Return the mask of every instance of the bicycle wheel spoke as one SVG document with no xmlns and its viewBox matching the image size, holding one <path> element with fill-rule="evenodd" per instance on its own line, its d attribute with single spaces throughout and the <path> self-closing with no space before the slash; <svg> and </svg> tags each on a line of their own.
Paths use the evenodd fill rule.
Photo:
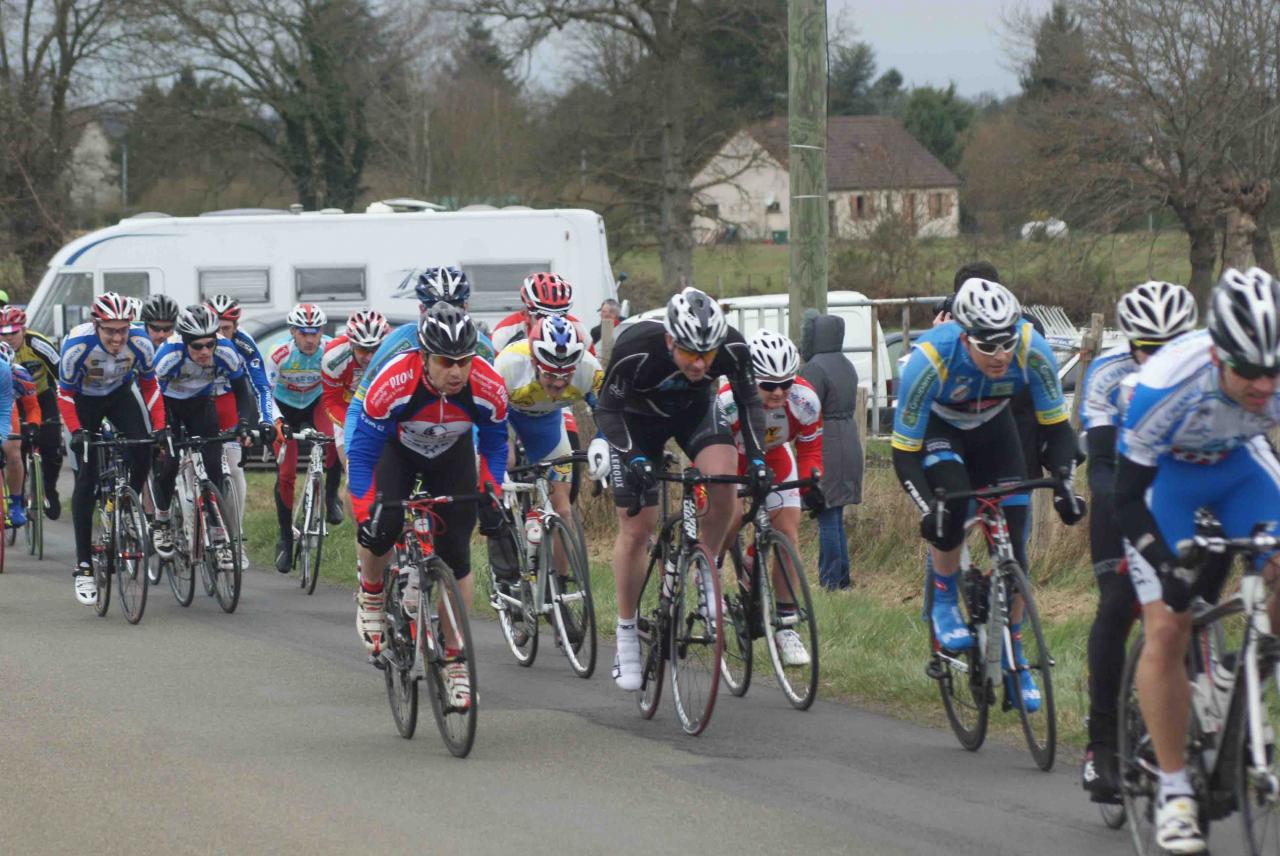
<svg viewBox="0 0 1280 856">
<path fill-rule="evenodd" d="M 564 522 L 557 518 L 550 518 L 542 549 L 542 558 L 548 565 L 548 596 L 557 633 L 557 639 L 576 675 L 583 678 L 590 678 L 596 666 L 596 630 L 594 608 L 586 565 L 575 538 Z"/>
<path fill-rule="evenodd" d="M 1158 785 L 1158 770 L 1152 745 L 1143 720 L 1137 698 L 1136 679 L 1137 666 L 1143 646 L 1143 638 L 1139 632 L 1130 646 L 1122 676 L 1118 716 L 1120 724 L 1118 754 L 1121 794 L 1135 852 L 1140 856 L 1156 853 L 1154 818 Z"/>
<path fill-rule="evenodd" d="M 430 630 L 423 628 L 423 655 L 426 659 L 429 696 L 440 733 L 449 751 L 457 757 L 465 757 L 473 746 L 477 722 L 478 702 L 475 662 L 469 625 L 459 589 L 451 571 L 438 558 L 429 561 L 427 574 L 435 581 L 422 589 L 418 615 L 429 615 Z M 445 672 L 450 669 L 464 672 L 470 689 L 468 703 L 460 707 L 450 696 Z M 450 629 L 458 647 L 451 651 L 445 649 L 446 627 Z M 433 593 L 439 596 L 438 606 L 429 600 Z M 429 647 L 428 636 L 440 643 Z"/>
<path fill-rule="evenodd" d="M 414 641 L 411 629 L 411 618 L 404 610 L 400 589 L 394 576 L 389 574 L 386 582 L 388 630 L 382 655 L 382 665 L 389 703 L 398 732 L 406 739 L 412 738 L 416 729 L 419 697 L 417 677 L 414 673 Z"/>
<path fill-rule="evenodd" d="M 699 544 L 681 557 L 672 603 L 671 646 L 670 654 L 673 695 L 678 716 L 685 731 L 692 735 L 700 734 L 710 721 L 719 683 L 722 648 L 722 624 L 719 579 L 714 562 L 706 548 Z"/>
<path fill-rule="evenodd" d="M 933 634 L 932 622 L 928 622 L 932 655 L 926 670 L 929 676 L 938 682 L 939 693 L 949 724 L 962 747 L 974 752 L 984 744 L 987 729 L 991 695 L 983 661 L 976 645 L 962 652 L 948 653 L 942 651 Z M 965 571 L 959 583 L 963 595 L 957 599 L 965 622 L 972 625 L 975 616 L 972 611 L 975 606 L 985 612 L 988 600 L 987 578 L 976 570 Z M 928 615 L 932 607 L 933 587 L 929 586 L 925 612 Z"/>
<path fill-rule="evenodd" d="M 811 706 L 816 696 L 819 658 L 817 631 L 808 585 L 798 553 L 786 537 L 776 532 L 769 532 L 763 540 L 763 564 L 761 568 L 762 612 L 766 641 L 776 677 L 784 694 L 793 707 L 804 710 Z"/>
<path fill-rule="evenodd" d="M 204 564 L 213 581 L 216 599 L 225 613 L 233 613 L 237 607 L 241 588 L 242 570 L 237 541 L 238 526 L 236 520 L 225 512 L 227 506 L 220 490 L 210 482 L 203 486 L 204 496 L 203 511 L 208 541 Z"/>
<path fill-rule="evenodd" d="M 1019 713 L 1028 747 L 1038 767 L 1046 772 L 1052 768 L 1056 752 L 1056 721 L 1051 669 L 1052 660 L 1044 638 L 1031 588 L 1024 573 L 1015 563 L 1000 567 L 1001 578 L 1007 586 L 1011 604 L 1020 597 L 1022 609 L 1020 643 L 1006 634 L 1003 658 L 1005 669 L 1005 690 L 1012 704 Z M 1020 646 L 1022 656 L 1018 662 L 1010 663 L 1010 646 L 1016 652 Z"/>
<path fill-rule="evenodd" d="M 190 605 L 194 596 L 195 586 L 195 573 L 190 559 L 189 542 L 190 537 L 181 499 L 175 494 L 170 503 L 170 529 L 174 542 L 174 554 L 172 558 L 162 563 L 175 598 L 179 605 L 185 607 Z"/>
<path fill-rule="evenodd" d="M 1259 662 L 1259 687 L 1263 766 L 1255 765 L 1253 740 L 1247 716 L 1241 723 L 1239 767 L 1237 784 L 1244 837 L 1249 852 L 1255 856 L 1280 853 L 1280 769 L 1277 765 L 1275 741 L 1275 723 L 1280 722 L 1280 693 L 1274 666 Z M 1243 680 L 1243 671 L 1237 680 Z"/>
<path fill-rule="evenodd" d="M 130 623 L 135 624 L 140 621 L 144 611 L 149 590 L 147 578 L 147 531 L 140 504 L 135 493 L 129 488 L 117 497 L 115 574 L 122 612 Z"/>
</svg>

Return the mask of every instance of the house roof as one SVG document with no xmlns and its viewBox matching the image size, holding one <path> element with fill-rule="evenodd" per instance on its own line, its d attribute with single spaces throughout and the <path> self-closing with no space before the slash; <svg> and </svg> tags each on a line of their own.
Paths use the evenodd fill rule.
<svg viewBox="0 0 1280 856">
<path fill-rule="evenodd" d="M 830 116 L 827 125 L 827 173 L 829 190 L 883 189 L 960 186 L 960 180 L 909 133 L 897 119 L 883 116 Z M 787 118 L 777 117 L 749 127 L 746 132 L 786 169 L 788 162 Z"/>
</svg>

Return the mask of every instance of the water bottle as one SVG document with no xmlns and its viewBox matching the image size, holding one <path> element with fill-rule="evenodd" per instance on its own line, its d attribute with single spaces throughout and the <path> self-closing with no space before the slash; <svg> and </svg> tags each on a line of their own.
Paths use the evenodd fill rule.
<svg viewBox="0 0 1280 856">
<path fill-rule="evenodd" d="M 411 619 L 416 617 L 419 597 L 419 591 L 417 583 L 417 575 L 411 567 L 399 567 L 396 572 L 396 579 L 395 583 L 399 589 L 402 608 L 403 612 Z"/>
<path fill-rule="evenodd" d="M 525 516 L 525 531 L 529 560 L 533 561 L 541 541 L 543 531 L 543 527 L 537 511 L 531 509 Z"/>
<path fill-rule="evenodd" d="M 665 601 L 671 601 L 673 594 L 676 570 L 674 562 L 667 558 L 663 564 L 663 572 L 661 584 L 661 598 Z"/>
</svg>

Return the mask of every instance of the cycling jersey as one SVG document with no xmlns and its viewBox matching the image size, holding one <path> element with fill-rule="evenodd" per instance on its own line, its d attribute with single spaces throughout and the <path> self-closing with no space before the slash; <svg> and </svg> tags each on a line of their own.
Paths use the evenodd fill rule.
<svg viewBox="0 0 1280 856">
<path fill-rule="evenodd" d="M 428 385 L 422 356 L 416 350 L 400 354 L 384 365 L 371 379 L 365 395 L 358 389 L 352 404 L 360 403 L 357 417 L 348 419 L 348 470 L 352 504 L 358 522 L 366 521 L 376 492 L 373 475 L 386 442 L 390 439 L 426 460 L 439 457 L 476 429 L 478 450 L 483 461 L 478 478 L 485 483 L 499 483 L 505 472 L 507 453 L 507 395 L 502 381 L 491 365 L 481 359 L 472 360 L 468 384 L 456 395 L 442 396 Z"/>
<path fill-rule="evenodd" d="M 309 356 L 302 353 L 292 340 L 282 343 L 272 351 L 266 362 L 266 373 L 276 400 L 296 409 L 307 409 L 317 401 L 321 393 L 321 363 L 325 348 L 330 340 L 328 336 L 322 336 L 318 349 Z"/>
<path fill-rule="evenodd" d="M 150 416 L 152 431 L 164 427 L 164 413 L 153 369 L 154 349 L 145 334 L 131 328 L 124 346 L 118 354 L 110 354 L 102 345 L 92 321 L 74 327 L 63 342 L 59 367 L 58 404 L 64 422 L 70 431 L 80 430 L 80 421 L 76 412 L 75 398 L 85 396 L 99 398 L 106 397 L 136 381 L 144 405 Z"/>
<path fill-rule="evenodd" d="M 1123 419 L 1123 414 L 1128 396 L 1132 391 L 1132 384 L 1127 387 L 1123 382 L 1137 370 L 1138 366 L 1129 346 L 1125 344 L 1104 352 L 1091 363 L 1083 381 L 1084 396 L 1081 409 L 1081 424 L 1085 431 L 1104 426 L 1119 427 Z"/>
<path fill-rule="evenodd" d="M 325 347 L 321 365 L 322 405 L 335 428 L 343 428 L 346 419 L 347 408 L 365 371 L 356 361 L 353 346 L 345 334 L 335 338 Z"/>
<path fill-rule="evenodd" d="M 962 431 L 971 429 L 988 421 L 1008 406 L 1010 399 L 1025 387 L 1030 389 L 1038 425 L 1047 426 L 1067 421 L 1068 413 L 1056 371 L 1056 362 L 1047 341 L 1024 320 L 1020 325 L 1018 342 L 1012 362 L 1003 376 L 993 379 L 983 374 L 972 361 L 961 339 L 964 330 L 955 322 L 944 323 L 923 334 L 915 343 L 901 374 L 900 389 L 891 444 L 895 450 L 915 453 L 921 449 L 930 412 Z"/>
<path fill-rule="evenodd" d="M 244 365 L 261 421 L 270 421 L 276 416 L 273 401 L 272 384 L 267 375 L 264 361 L 254 339 L 241 328 L 237 328 L 230 340 L 240 357 Z M 215 383 L 215 396 L 224 396 L 230 393 L 230 381 L 220 377 Z M 225 413 L 229 413 L 229 407 L 220 400 L 218 404 L 220 417 Z M 223 431 L 231 426 L 220 418 L 220 427 Z"/>
<path fill-rule="evenodd" d="M 39 425 L 42 420 L 41 406 L 38 399 L 36 383 L 31 375 L 21 364 L 11 366 L 13 378 L 13 397 L 19 403 L 21 411 L 21 422 Z M 19 408 L 13 408 L 13 415 L 11 419 L 11 425 L 17 434 L 18 412 Z"/>
<path fill-rule="evenodd" d="M 582 401 L 594 409 L 603 378 L 603 372 L 597 359 L 588 353 L 584 355 L 569 383 L 558 399 L 552 400 L 543 389 L 537 378 L 527 339 L 509 344 L 499 355 L 494 366 L 506 386 L 511 411 L 533 416 L 545 414 L 569 407 L 578 401 Z"/>
<path fill-rule="evenodd" d="M 642 454 L 635 446 L 627 419 L 660 422 L 690 415 L 695 410 L 715 409 L 716 384 L 721 375 L 727 378 L 739 410 L 747 414 L 742 443 L 748 458 L 762 458 L 763 414 L 752 371 L 749 347 L 739 331 L 731 326 L 703 380 L 692 382 L 677 368 L 665 339 L 665 328 L 659 320 L 642 320 L 625 329 L 617 339 L 604 380 L 595 416 L 601 433 L 628 461 Z"/>
<path fill-rule="evenodd" d="M 499 354 L 514 342 L 527 338 L 527 328 L 529 317 L 527 310 L 520 310 L 510 314 L 496 324 L 492 332 L 492 343 Z M 565 314 L 564 319 L 574 324 L 581 342 L 588 346 L 588 353 L 595 354 L 594 343 L 580 320 L 570 314 Z"/>
<path fill-rule="evenodd" d="M 46 337 L 34 331 L 25 330 L 23 343 L 14 353 L 13 365 L 23 367 L 34 381 L 36 394 L 43 394 L 55 388 L 60 358 L 58 348 Z"/>
<path fill-rule="evenodd" d="M 415 321 L 398 327 L 385 338 L 367 365 L 348 406 L 344 422 L 344 445 L 350 445 L 352 428 L 361 406 L 360 402 L 372 379 L 386 362 L 399 354 L 418 348 L 417 325 Z M 495 353 L 493 344 L 483 332 L 477 330 L 477 356 L 492 363 Z"/>
<path fill-rule="evenodd" d="M 796 378 L 782 406 L 774 408 L 763 408 L 764 424 L 764 446 L 767 451 L 765 459 L 779 481 L 790 480 L 792 469 L 787 447 L 791 441 L 795 441 L 797 462 L 795 468 L 803 479 L 813 470 L 822 471 L 822 419 L 821 404 L 816 392 L 810 384 L 802 379 Z M 720 388 L 718 404 L 732 428 L 740 453 L 745 455 L 742 439 L 738 408 L 730 385 L 726 384 Z"/>
<path fill-rule="evenodd" d="M 175 399 L 189 399 L 214 394 L 217 383 L 221 380 L 227 382 L 246 377 L 246 369 L 235 347 L 226 339 L 218 336 L 211 363 L 207 366 L 201 366 L 190 359 L 185 342 L 167 342 L 157 352 L 155 362 L 155 373 L 164 396 Z"/>
<path fill-rule="evenodd" d="M 11 421 L 15 394 L 14 369 L 6 362 L 0 360 L 0 425 L 9 425 Z"/>
</svg>

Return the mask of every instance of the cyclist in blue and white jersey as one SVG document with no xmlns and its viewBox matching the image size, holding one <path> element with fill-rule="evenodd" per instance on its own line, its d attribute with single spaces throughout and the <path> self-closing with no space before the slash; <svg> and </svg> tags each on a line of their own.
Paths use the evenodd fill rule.
<svg viewBox="0 0 1280 856">
<path fill-rule="evenodd" d="M 75 485 L 72 498 L 72 516 L 78 564 L 74 576 L 76 598 L 81 604 L 94 605 L 98 591 L 90 562 L 94 492 L 97 480 L 97 456 L 88 454 L 89 437 L 100 429 L 102 422 L 108 418 L 118 433 L 129 439 L 142 439 L 151 434 L 161 446 L 168 437 L 161 398 L 152 367 L 155 352 L 143 330 L 132 328 L 132 310 L 126 298 L 111 291 L 98 296 L 91 307 L 91 320 L 72 329 L 62 343 L 58 379 L 58 405 L 64 424 L 71 433 L 71 450 L 77 461 Z M 124 457 L 129 463 L 131 488 L 141 493 L 147 478 L 151 459 L 150 450 L 130 447 Z"/>
<path fill-rule="evenodd" d="M 1098 606 L 1088 640 L 1090 710 L 1088 720 L 1089 743 L 1082 769 L 1082 784 L 1094 802 L 1120 803 L 1116 750 L 1118 700 L 1128 634 L 1136 617 L 1137 601 L 1124 561 L 1123 539 L 1114 504 L 1115 444 L 1129 397 L 1134 389 L 1137 369 L 1170 340 L 1195 328 L 1198 312 L 1193 294 L 1181 285 L 1154 281 L 1141 284 L 1128 292 L 1117 303 L 1117 321 L 1128 342 L 1100 354 L 1090 365 L 1084 378 L 1081 416 L 1089 462 L 1088 475 L 1093 505 L 1089 523 L 1091 556 L 1099 593 Z"/>
<path fill-rule="evenodd" d="M 1143 613 L 1144 644 L 1137 674 L 1138 699 L 1161 773 L 1156 818 L 1156 843 L 1170 853 L 1201 853 L 1206 848 L 1193 789 L 1185 768 L 1184 748 L 1188 724 L 1189 690 L 1184 664 L 1192 619 L 1187 609 L 1194 595 L 1216 600 L 1227 568 L 1205 568 L 1198 576 L 1178 564 L 1175 545 L 1193 535 L 1195 514 L 1202 507 L 1214 513 L 1227 537 L 1245 537 L 1258 522 L 1274 521 L 1280 513 L 1280 464 L 1264 433 L 1280 424 L 1280 284 L 1257 267 L 1246 272 L 1228 269 L 1210 295 L 1207 331 L 1186 334 L 1163 348 L 1141 367 L 1119 437 L 1114 499 L 1126 543 L 1128 567 Z"/>
<path fill-rule="evenodd" d="M 155 372 L 163 394 L 167 426 L 180 428 L 190 437 L 212 437 L 221 432 L 214 400 L 219 380 L 230 385 L 238 413 L 237 426 L 242 442 L 249 442 L 252 427 L 260 421 L 243 361 L 230 341 L 218 335 L 218 318 L 208 306 L 199 304 L 188 307 L 176 320 L 177 341 L 164 344 L 156 355 Z M 173 534 L 169 526 L 171 497 L 177 472 L 177 459 L 167 453 L 156 467 L 155 490 L 156 506 L 153 539 L 156 552 L 164 559 L 173 555 Z M 201 450 L 207 475 L 221 489 L 226 477 L 222 449 L 207 443 Z M 230 567 L 232 557 L 224 553 L 218 558 L 223 567 Z"/>
<path fill-rule="evenodd" d="M 921 513 L 921 534 L 929 543 L 934 572 L 931 620 L 938 643 L 947 650 L 962 650 L 972 645 L 972 636 L 958 609 L 956 581 L 968 504 L 965 500 L 951 501 L 940 510 L 932 498 L 935 488 L 957 493 L 978 486 L 1015 483 L 1025 478 L 1025 464 L 1009 402 L 1023 387 L 1030 387 L 1036 418 L 1043 429 L 1041 459 L 1051 472 L 1065 475 L 1055 494 L 1054 505 L 1064 523 L 1072 525 L 1084 516 L 1084 502 L 1070 490 L 1076 443 L 1058 379 L 1056 363 L 1046 340 L 1022 317 L 1018 302 L 1003 285 L 976 278 L 968 280 L 954 297 L 953 318 L 919 337 L 903 370 L 892 440 L 894 466 L 899 479 Z M 1039 709 L 1040 693 L 1029 670 L 1019 670 L 1022 701 L 1029 711 Z M 1019 632 L 1020 603 L 1013 604 L 1013 657 L 1023 662 Z M 1025 507 L 1005 508 L 1011 530 L 1024 524 Z"/>
</svg>

